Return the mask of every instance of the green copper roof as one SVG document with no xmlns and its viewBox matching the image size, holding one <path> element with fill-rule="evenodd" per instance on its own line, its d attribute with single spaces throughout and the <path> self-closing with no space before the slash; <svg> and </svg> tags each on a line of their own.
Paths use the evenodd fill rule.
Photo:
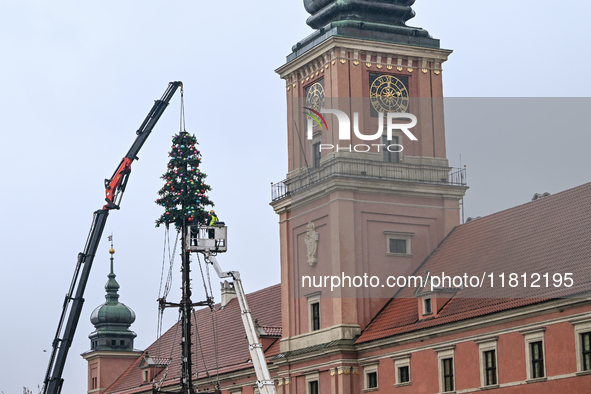
<svg viewBox="0 0 591 394">
<path fill-rule="evenodd" d="M 342 37 L 438 49 L 440 48 L 440 41 L 430 36 L 427 30 L 417 27 L 407 26 L 406 22 L 415 16 L 412 6 L 416 0 L 304 0 L 304 7 L 310 15 L 306 23 L 315 30 L 312 34 L 302 40 L 292 47 L 292 53 L 287 56 L 287 63 L 332 37 Z"/>
<path fill-rule="evenodd" d="M 97 329 L 97 331 L 108 331 L 114 328 L 113 326 L 118 326 L 116 330 L 121 330 L 123 325 L 123 330 L 129 327 L 135 320 L 135 313 L 128 307 L 118 301 L 119 297 L 118 291 L 120 287 L 116 279 L 113 269 L 113 258 L 111 255 L 111 270 L 108 276 L 108 280 L 105 286 L 106 293 L 105 297 L 107 301 L 102 305 L 96 308 L 92 313 L 90 318 L 91 322 Z"/>
<path fill-rule="evenodd" d="M 415 0 L 304 0 L 305 9 L 311 14 L 306 23 L 312 28 L 319 29 L 332 22 L 343 20 L 354 20 L 400 26 L 405 26 L 405 22 L 415 16 L 415 14 L 411 7 Z"/>
</svg>

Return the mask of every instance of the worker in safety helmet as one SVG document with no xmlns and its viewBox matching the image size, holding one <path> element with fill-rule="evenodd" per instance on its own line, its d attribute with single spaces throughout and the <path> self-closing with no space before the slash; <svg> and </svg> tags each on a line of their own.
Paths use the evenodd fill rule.
<svg viewBox="0 0 591 394">
<path fill-rule="evenodd" d="M 216 215 L 214 210 L 211 210 L 210 213 L 210 219 L 209 226 L 215 226 L 217 224 L 218 220 L 218 219 L 217 215 Z"/>
<path fill-rule="evenodd" d="M 218 218 L 214 210 L 211 210 L 209 214 L 210 217 L 208 225 L 210 226 L 214 226 L 217 224 L 218 220 Z M 215 230 L 213 229 L 209 229 L 208 232 L 208 236 L 210 239 L 214 239 L 215 237 Z"/>
</svg>

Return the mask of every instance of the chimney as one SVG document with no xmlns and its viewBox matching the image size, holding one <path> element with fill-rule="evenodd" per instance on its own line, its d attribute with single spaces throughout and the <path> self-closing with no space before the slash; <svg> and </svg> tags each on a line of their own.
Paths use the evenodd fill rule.
<svg viewBox="0 0 591 394">
<path fill-rule="evenodd" d="M 232 299 L 237 298 L 236 292 L 233 283 L 229 283 L 226 279 L 221 285 L 221 307 L 224 308 Z"/>
</svg>

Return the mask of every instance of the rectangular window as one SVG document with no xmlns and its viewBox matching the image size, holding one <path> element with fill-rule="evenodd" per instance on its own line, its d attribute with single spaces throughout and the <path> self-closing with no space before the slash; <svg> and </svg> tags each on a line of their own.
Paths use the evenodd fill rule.
<svg viewBox="0 0 591 394">
<path fill-rule="evenodd" d="M 382 136 L 383 152 L 383 157 L 384 161 L 394 163 L 399 163 L 400 158 L 400 154 L 398 151 L 400 150 L 400 146 L 396 146 L 399 142 L 399 138 L 393 135 L 392 140 L 388 141 L 387 136 Z M 394 145 L 389 148 L 387 148 L 391 145 Z"/>
<path fill-rule="evenodd" d="M 401 383 L 406 383 L 410 381 L 409 366 L 407 365 L 408 366 L 403 366 L 398 368 L 398 372 L 399 378 L 398 382 Z"/>
<path fill-rule="evenodd" d="M 312 144 L 312 148 L 313 152 L 312 151 L 313 159 L 313 166 L 316 167 L 320 167 L 321 154 L 320 147 L 320 142 Z"/>
<path fill-rule="evenodd" d="M 496 359 L 495 350 L 492 350 L 483 352 L 485 365 L 485 385 L 497 385 L 496 364 Z"/>
<path fill-rule="evenodd" d="M 579 317 L 569 322 L 574 326 L 574 337 L 576 349 L 577 372 L 586 372 L 591 371 L 591 317 L 587 316 L 583 317 Z"/>
<path fill-rule="evenodd" d="M 115 341 L 117 340 L 111 340 L 111 345 L 112 347 L 116 347 L 117 342 Z"/>
<path fill-rule="evenodd" d="M 531 362 L 532 374 L 531 372 L 532 379 L 544 377 L 544 371 L 543 348 L 543 343 L 544 342 L 540 341 L 530 343 L 531 357 Z"/>
<path fill-rule="evenodd" d="M 407 241 L 403 239 L 396 239 L 390 238 L 389 241 L 389 252 L 391 253 L 395 253 L 406 254 L 406 245 Z"/>
<path fill-rule="evenodd" d="M 312 331 L 320 330 L 320 313 L 319 302 L 317 302 L 311 304 L 312 319 Z"/>
<path fill-rule="evenodd" d="M 120 346 L 124 347 L 125 345 L 125 340 L 120 340 Z"/>
<path fill-rule="evenodd" d="M 378 387 L 377 376 L 377 372 L 371 372 L 367 374 L 367 388 L 369 389 Z"/>
<path fill-rule="evenodd" d="M 148 380 L 148 370 L 145 370 L 144 373 L 144 382 L 147 382 Z"/>
<path fill-rule="evenodd" d="M 432 313 L 432 299 L 430 298 L 424 298 L 423 301 L 423 315 L 430 314 Z"/>
<path fill-rule="evenodd" d="M 309 394 L 318 394 L 318 381 L 311 381 L 308 383 L 309 387 Z"/>
<path fill-rule="evenodd" d="M 587 332 L 582 334 L 581 335 L 582 358 L 582 371 L 591 371 L 591 332 Z"/>
<path fill-rule="evenodd" d="M 453 358 L 442 359 L 443 379 L 443 386 L 445 392 L 452 391 L 454 390 L 453 363 Z"/>
</svg>

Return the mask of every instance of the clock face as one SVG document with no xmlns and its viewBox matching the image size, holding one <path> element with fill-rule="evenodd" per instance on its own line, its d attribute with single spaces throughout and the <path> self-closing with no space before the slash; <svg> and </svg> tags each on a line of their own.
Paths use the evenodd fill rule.
<svg viewBox="0 0 591 394">
<path fill-rule="evenodd" d="M 305 90 L 306 98 L 306 106 L 320 112 L 320 109 L 324 108 L 324 100 L 325 96 L 324 91 L 323 80 L 322 80 L 315 83 L 310 86 Z"/>
<path fill-rule="evenodd" d="M 377 112 L 381 112 L 385 113 L 390 112 L 407 112 L 409 105 L 408 78 L 401 76 L 370 74 L 370 99 L 373 109 Z"/>
</svg>

